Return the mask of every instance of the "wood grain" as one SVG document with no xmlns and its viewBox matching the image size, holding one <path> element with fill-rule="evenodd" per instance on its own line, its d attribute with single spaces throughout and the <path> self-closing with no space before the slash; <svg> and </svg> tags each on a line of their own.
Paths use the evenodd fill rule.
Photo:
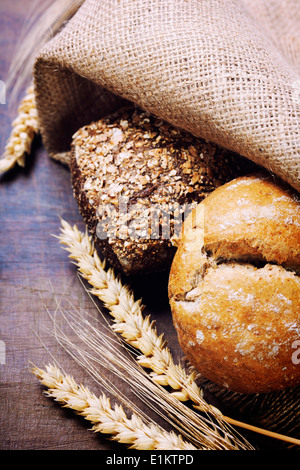
<svg viewBox="0 0 300 470">
<path fill-rule="evenodd" d="M 81 450 L 107 450 L 124 448 L 103 437 L 88 431 L 89 425 L 71 412 L 64 410 L 43 395 L 41 386 L 29 370 L 30 362 L 41 367 L 52 359 L 34 332 L 42 336 L 51 352 L 76 379 L 83 380 L 94 390 L 96 386 L 71 359 L 57 345 L 53 339 L 46 338 L 43 329 L 48 320 L 45 308 L 55 309 L 55 301 L 52 291 L 58 296 L 67 296 L 75 305 L 93 313 L 95 309 L 77 277 L 76 270 L 52 234 L 58 234 L 61 217 L 85 230 L 72 192 L 69 170 L 61 164 L 50 159 L 38 138 L 31 156 L 27 158 L 25 169 L 16 168 L 1 177 L 0 184 L 1 215 L 0 236 L 0 278 L 1 299 L 0 340 L 4 342 L 6 350 L 5 364 L 0 364 L 0 448 L 7 450 L 44 450 L 48 449 Z M 5 80 L 28 8 L 33 4 L 33 0 L 2 0 L 0 6 L 0 45 L 1 79 Z M 158 321 L 160 332 L 167 331 L 169 343 L 176 345 L 175 355 L 180 356 L 169 312 L 166 293 L 167 278 L 164 276 L 132 280 L 138 298 L 144 295 L 152 318 Z M 10 93 L 7 89 L 6 105 L 0 105 L 1 121 L 1 153 L 9 135 L 14 114 L 9 108 Z"/>
</svg>

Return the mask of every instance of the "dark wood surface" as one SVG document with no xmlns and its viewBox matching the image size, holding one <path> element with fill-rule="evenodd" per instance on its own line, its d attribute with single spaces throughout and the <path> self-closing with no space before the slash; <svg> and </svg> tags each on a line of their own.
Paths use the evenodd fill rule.
<svg viewBox="0 0 300 470">
<path fill-rule="evenodd" d="M 71 264 L 66 253 L 53 235 L 59 233 L 60 217 L 84 230 L 84 226 L 71 187 L 69 169 L 49 158 L 40 141 L 36 139 L 31 156 L 27 158 L 25 169 L 17 167 L 0 177 L 1 222 L 0 227 L 0 286 L 1 290 L 0 331 L 0 340 L 5 346 L 5 360 L 0 366 L 0 450 L 124 450 L 124 446 L 113 442 L 103 436 L 90 431 L 91 425 L 69 410 L 64 409 L 43 394 L 43 389 L 30 370 L 31 362 L 40 367 L 52 361 L 51 353 L 77 381 L 89 386 L 96 393 L 101 393 L 101 388 L 73 360 L 44 329 L 50 322 L 46 309 L 54 311 L 57 299 L 68 299 L 75 307 L 97 316 L 97 311 L 78 278 L 75 266 Z M 167 274 L 129 279 L 137 298 L 142 298 L 152 319 L 156 321 L 158 332 L 164 333 L 176 362 L 183 359 L 177 340 L 167 300 Z M 28 7 L 33 4 L 33 0 L 0 0 L 0 79 L 5 81 L 15 47 L 20 36 Z M 1 122 L 0 144 L 2 152 L 11 129 L 11 122 L 15 115 L 10 108 L 10 90 L 6 90 L 6 104 L 0 104 Z M 117 386 L 132 397 L 132 393 L 121 383 Z M 144 410 L 163 424 L 145 405 L 141 404 Z M 115 380 L 114 376 L 108 372 L 109 379 Z"/>
<path fill-rule="evenodd" d="M 48 321 L 46 308 L 55 309 L 55 297 L 66 296 L 77 307 L 95 313 L 95 307 L 85 292 L 76 274 L 76 268 L 70 263 L 67 254 L 52 235 L 59 233 L 60 217 L 85 230 L 72 191 L 68 168 L 50 159 L 37 138 L 31 156 L 27 158 L 25 170 L 18 167 L 1 176 L 0 185 L 1 216 L 0 235 L 1 299 L 0 339 L 5 345 L 5 363 L 0 365 L 0 448 L 7 450 L 34 450 L 57 449 L 80 450 L 99 450 L 123 449 L 122 445 L 113 443 L 101 435 L 90 432 L 90 425 L 69 411 L 63 409 L 42 393 L 42 387 L 30 371 L 30 362 L 42 367 L 51 360 L 51 356 L 39 339 L 42 335 L 49 350 L 77 380 L 88 384 L 93 391 L 99 391 L 93 382 L 55 342 L 42 332 Z M 0 58 L 1 68 L 0 79 L 5 81 L 12 56 L 21 33 L 28 7 L 33 4 L 33 0 L 0 0 Z M 170 346 L 174 345 L 175 358 L 180 356 L 167 302 L 166 276 L 133 280 L 138 299 L 142 296 L 152 319 L 157 321 L 158 332 L 165 331 Z M 11 122 L 15 115 L 10 108 L 10 90 L 6 91 L 6 104 L 0 105 L 1 121 L 1 154 L 11 130 Z"/>
</svg>

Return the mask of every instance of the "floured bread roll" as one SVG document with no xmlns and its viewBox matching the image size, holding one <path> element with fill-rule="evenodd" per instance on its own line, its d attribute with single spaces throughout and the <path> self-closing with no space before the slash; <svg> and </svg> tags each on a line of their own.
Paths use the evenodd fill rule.
<svg viewBox="0 0 300 470">
<path fill-rule="evenodd" d="M 74 136 L 72 147 L 71 174 L 74 193 L 84 220 L 102 253 L 110 264 L 126 274 L 144 273 L 169 269 L 175 251 L 170 240 L 176 228 L 181 226 L 183 218 L 191 209 L 193 203 L 203 200 L 212 190 L 241 173 L 245 160 L 237 156 L 201 139 L 197 139 L 135 108 L 131 108 L 96 122 L 79 130 Z"/>
<path fill-rule="evenodd" d="M 218 188 L 199 204 L 185 222 L 171 269 L 169 281 L 169 297 L 174 323 L 181 347 L 189 360 L 204 377 L 224 388 L 243 393 L 266 392 L 291 387 L 300 384 L 300 196 L 286 188 L 269 176 L 252 175 L 238 178 Z"/>
</svg>

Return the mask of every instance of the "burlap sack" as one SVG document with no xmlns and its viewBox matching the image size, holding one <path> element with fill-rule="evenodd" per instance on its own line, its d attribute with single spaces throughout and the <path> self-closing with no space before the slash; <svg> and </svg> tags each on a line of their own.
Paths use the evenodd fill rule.
<svg viewBox="0 0 300 470">
<path fill-rule="evenodd" d="M 86 0 L 75 15 L 58 35 L 48 42 L 36 60 L 34 71 L 37 104 L 43 141 L 50 155 L 67 162 L 72 134 L 81 126 L 117 108 L 126 99 L 179 127 L 240 154 L 263 166 L 300 190 L 300 15 L 299 0 Z"/>
</svg>

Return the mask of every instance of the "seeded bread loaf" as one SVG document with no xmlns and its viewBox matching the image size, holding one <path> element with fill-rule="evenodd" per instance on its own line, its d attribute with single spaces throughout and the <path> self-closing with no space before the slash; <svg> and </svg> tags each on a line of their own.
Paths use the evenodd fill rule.
<svg viewBox="0 0 300 470">
<path fill-rule="evenodd" d="M 113 267 L 127 274 L 145 273 L 169 269 L 175 251 L 170 239 L 181 226 L 182 220 L 195 204 L 207 196 L 212 190 L 245 171 L 244 166 L 249 165 L 244 159 L 171 126 L 136 108 L 124 109 L 113 115 L 80 129 L 73 137 L 71 165 L 72 182 L 75 196 L 84 220 L 102 253 Z"/>
<path fill-rule="evenodd" d="M 182 235 L 178 240 L 178 248 L 171 267 L 169 282 L 169 297 L 174 323 L 181 346 L 188 359 L 204 377 L 224 388 L 243 393 L 267 392 L 287 388 L 300 384 L 300 204 L 299 195 L 272 178 L 264 175 L 253 175 L 238 178 L 218 188 L 196 207 L 183 225 Z"/>
</svg>

